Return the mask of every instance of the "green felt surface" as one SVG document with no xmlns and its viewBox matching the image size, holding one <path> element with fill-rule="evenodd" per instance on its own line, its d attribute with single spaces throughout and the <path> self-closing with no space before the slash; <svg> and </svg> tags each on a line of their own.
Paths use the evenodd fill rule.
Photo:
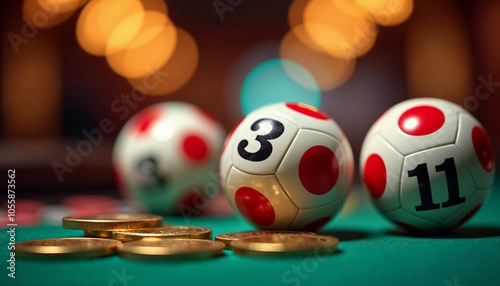
<svg viewBox="0 0 500 286">
<path fill-rule="evenodd" d="M 370 204 L 362 204 L 355 212 L 337 217 L 322 232 L 340 237 L 339 253 L 326 257 L 313 257 L 262 258 L 238 256 L 226 249 L 220 258 L 189 261 L 141 261 L 127 260 L 118 256 L 81 260 L 36 260 L 16 259 L 16 279 L 7 277 L 7 236 L 5 228 L 1 230 L 0 285 L 117 285 L 121 286 L 150 285 L 336 285 L 443 285 L 448 286 L 469 285 L 500 285 L 500 185 L 498 175 L 496 184 L 482 209 L 462 228 L 450 234 L 438 236 L 410 236 L 399 231 L 374 210 Z M 81 236 L 82 232 L 51 226 L 42 226 L 33 228 L 16 228 L 16 241 L 71 236 Z M 248 230 L 248 226 L 235 218 L 191 218 L 188 224 L 210 227 L 215 235 L 228 232 Z M 167 218 L 169 223 L 185 225 L 186 221 L 181 218 Z"/>
</svg>

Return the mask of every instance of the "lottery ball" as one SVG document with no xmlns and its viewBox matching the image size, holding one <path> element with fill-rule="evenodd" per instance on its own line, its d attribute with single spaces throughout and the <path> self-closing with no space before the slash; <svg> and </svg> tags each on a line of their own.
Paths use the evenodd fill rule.
<svg viewBox="0 0 500 286">
<path fill-rule="evenodd" d="M 360 168 L 364 185 L 376 207 L 383 215 L 396 224 L 409 231 L 435 231 L 450 230 L 461 225 L 469 219 L 479 210 L 492 186 L 495 166 L 493 149 L 485 130 L 473 116 L 460 106 L 444 100 L 432 98 L 418 98 L 402 102 L 387 110 L 373 125 L 364 139 L 360 156 Z"/>
<path fill-rule="evenodd" d="M 248 114 L 227 137 L 220 161 L 220 177 L 225 194 L 235 212 L 252 224 L 261 229 L 292 230 L 316 230 L 331 220 L 342 206 L 350 190 L 353 177 L 354 165 L 351 147 L 340 127 L 327 115 L 314 107 L 305 104 L 287 103 L 279 103 L 262 107 Z"/>
<path fill-rule="evenodd" d="M 113 166 L 118 187 L 126 200 L 147 211 L 160 214 L 180 214 L 195 215 L 205 207 L 209 199 L 219 192 L 216 172 L 217 164 L 224 140 L 225 134 L 223 127 L 207 113 L 190 104 L 178 102 L 165 102 L 150 106 L 134 115 L 124 126 L 120 131 L 116 140 L 113 151 Z"/>
</svg>

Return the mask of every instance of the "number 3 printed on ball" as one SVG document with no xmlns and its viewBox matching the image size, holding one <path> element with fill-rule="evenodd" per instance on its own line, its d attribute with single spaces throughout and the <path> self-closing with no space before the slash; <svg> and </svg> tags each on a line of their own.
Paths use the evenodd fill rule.
<svg viewBox="0 0 500 286">
<path fill-rule="evenodd" d="M 245 150 L 249 142 L 245 140 L 240 141 L 238 145 L 238 152 L 241 157 L 247 160 L 257 162 L 263 161 L 270 157 L 273 148 L 271 142 L 268 140 L 273 140 L 281 136 L 285 129 L 284 125 L 280 122 L 272 119 L 267 118 L 263 118 L 258 120 L 251 125 L 251 131 L 258 131 L 262 127 L 268 124 L 273 128 L 267 134 L 261 135 L 256 135 L 255 140 L 259 142 L 261 146 L 256 152 L 252 153 Z"/>
</svg>

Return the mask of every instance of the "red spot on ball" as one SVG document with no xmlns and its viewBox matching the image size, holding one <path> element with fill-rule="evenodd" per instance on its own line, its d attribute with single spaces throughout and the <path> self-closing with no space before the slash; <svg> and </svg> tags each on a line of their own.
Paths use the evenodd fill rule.
<svg viewBox="0 0 500 286">
<path fill-rule="evenodd" d="M 244 217 L 255 224 L 262 226 L 269 226 L 273 224 L 275 220 L 275 212 L 273 207 L 269 200 L 262 194 L 256 190 L 252 188 L 248 187 L 242 187 L 237 190 L 235 197 L 236 204 L 239 210 Z"/>
<path fill-rule="evenodd" d="M 366 161 L 363 173 L 363 179 L 366 186 L 371 196 L 376 199 L 380 198 L 383 194 L 385 190 L 387 181 L 387 176 L 386 167 L 384 162 L 382 158 L 377 154 L 371 154 Z"/>
<path fill-rule="evenodd" d="M 403 222 L 395 221 L 393 222 L 401 228 L 409 232 L 420 232 L 422 231 L 418 228 L 414 226 Z"/>
<path fill-rule="evenodd" d="M 150 108 L 152 109 L 147 109 L 143 111 L 138 114 L 134 121 L 134 129 L 138 134 L 142 134 L 146 132 L 160 116 L 161 115 L 159 111 L 155 109 Z"/>
<path fill-rule="evenodd" d="M 319 219 L 318 219 L 306 225 L 299 230 L 303 231 L 315 231 L 322 227 L 332 219 L 332 217 L 324 217 Z"/>
<path fill-rule="evenodd" d="M 456 228 L 460 227 L 462 225 L 475 215 L 480 208 L 481 208 L 482 204 L 480 204 L 473 209 L 465 216 L 459 221 L 455 227 Z"/>
<path fill-rule="evenodd" d="M 294 104 L 296 103 L 287 103 L 286 106 L 287 107 L 295 111 L 305 115 L 311 117 L 322 120 L 327 120 L 331 118 L 323 112 L 316 108 L 312 106 L 306 104 L 300 103 Z"/>
<path fill-rule="evenodd" d="M 445 116 L 442 111 L 435 107 L 429 106 L 418 106 L 410 109 L 403 113 L 399 119 L 398 124 L 400 129 L 405 133 L 409 135 L 416 136 L 421 136 L 430 134 L 440 129 L 445 121 Z"/>
<path fill-rule="evenodd" d="M 475 126 L 472 131 L 472 141 L 475 152 L 478 158 L 481 165 L 487 172 L 491 172 L 494 168 L 494 155 L 492 146 L 489 139 L 487 135 L 483 129 L 477 126 Z"/>
<path fill-rule="evenodd" d="M 183 143 L 183 149 L 184 153 L 187 157 L 193 161 L 197 162 L 201 162 L 205 160 L 208 156 L 208 147 L 204 140 L 203 140 L 201 136 L 194 134 L 189 134 L 184 138 Z"/>
<path fill-rule="evenodd" d="M 299 178 L 304 188 L 309 192 L 316 195 L 322 195 L 328 193 L 336 184 L 339 174 L 339 166 L 338 161 L 334 153 L 328 148 L 324 146 L 313 146 L 304 153 L 299 164 Z"/>
</svg>

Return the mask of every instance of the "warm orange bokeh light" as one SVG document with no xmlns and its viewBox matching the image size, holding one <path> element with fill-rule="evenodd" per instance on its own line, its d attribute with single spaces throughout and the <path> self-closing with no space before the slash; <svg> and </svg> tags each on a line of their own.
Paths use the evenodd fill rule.
<svg viewBox="0 0 500 286">
<path fill-rule="evenodd" d="M 87 52 L 91 54 L 101 56 L 105 55 L 105 52 L 108 40 L 111 34 L 118 24 L 125 18 L 133 14 L 144 12 L 144 8 L 139 0 L 92 0 L 85 6 L 80 15 L 77 23 L 76 32 L 77 39 L 81 47 Z"/>
<path fill-rule="evenodd" d="M 356 4 L 363 10 L 367 13 L 368 19 L 378 24 L 385 26 L 390 26 L 397 25 L 407 20 L 410 16 L 412 14 L 414 5 L 413 0 L 355 0 Z"/>
<path fill-rule="evenodd" d="M 147 76 L 142 78 L 128 79 L 129 83 L 140 91 L 152 95 L 165 95 L 176 91 L 186 84 L 191 78 L 196 70 L 198 64 L 199 54 L 197 44 L 191 35 L 183 29 L 177 28 L 177 44 L 171 57 L 166 64 L 153 74 Z"/>
<path fill-rule="evenodd" d="M 147 19 L 145 19 L 146 13 L 142 12 L 138 12 L 127 17 L 117 24 L 109 36 L 105 48 L 105 54 L 108 56 L 116 53 L 126 49 L 135 38 L 139 34 L 141 30 L 156 26 L 162 26 L 167 22 L 167 17 L 162 14 L 158 13 L 160 16 Z"/>
<path fill-rule="evenodd" d="M 168 9 L 165 0 L 140 0 L 143 6 L 145 11 L 154 11 L 162 13 L 166 15 L 168 15 Z"/>
<path fill-rule="evenodd" d="M 347 0 L 311 0 L 307 5 L 303 13 L 304 26 L 310 38 L 327 53 L 338 58 L 349 59 L 356 58 L 365 54 L 373 47 L 376 38 L 377 32 L 375 24 L 367 20 L 364 14 L 353 1 Z"/>
<path fill-rule="evenodd" d="M 307 5 L 310 0 L 294 0 L 290 6 L 288 12 L 288 21 L 290 28 L 294 28 L 293 27 L 303 23 L 303 17 L 304 11 Z"/>
<path fill-rule="evenodd" d="M 84 4 L 88 0 L 24 0 L 22 7 L 23 17 L 34 26 L 40 28 L 50 28 L 59 25 L 71 17 L 77 8 Z"/>
<path fill-rule="evenodd" d="M 48 11 L 48 12 L 52 10 L 57 9 L 57 13 L 73 12 L 74 11 L 85 4 L 85 3 L 89 1 L 90 0 L 37 0 L 40 5 L 42 6 L 46 6 L 44 9 Z"/>
<path fill-rule="evenodd" d="M 355 66 L 356 59 L 343 59 L 334 57 L 329 54 L 309 48 L 309 45 L 304 44 L 304 39 L 308 39 L 306 28 L 302 25 L 297 25 L 288 32 L 283 39 L 280 46 L 280 58 L 293 61 L 301 65 L 311 73 L 317 82 L 321 91 L 325 91 L 333 89 L 341 85 L 347 81 L 353 73 Z M 293 73 L 289 73 L 289 75 L 293 77 Z"/>
<path fill-rule="evenodd" d="M 145 20 L 140 30 L 131 41 L 126 40 L 129 42 L 124 49 L 117 51 L 116 46 L 110 45 L 114 53 L 107 53 L 106 58 L 108 63 L 113 70 L 120 75 L 129 78 L 138 78 L 146 76 L 161 68 L 171 57 L 177 43 L 177 30 L 173 23 L 167 18 L 165 14 L 153 11 L 146 11 L 143 16 Z M 124 31 L 119 24 L 117 34 L 121 34 L 120 31 Z M 128 17 L 135 17 L 134 14 Z M 128 23 L 128 19 L 123 20 Z M 128 27 L 127 23 L 124 27 Z"/>
</svg>

